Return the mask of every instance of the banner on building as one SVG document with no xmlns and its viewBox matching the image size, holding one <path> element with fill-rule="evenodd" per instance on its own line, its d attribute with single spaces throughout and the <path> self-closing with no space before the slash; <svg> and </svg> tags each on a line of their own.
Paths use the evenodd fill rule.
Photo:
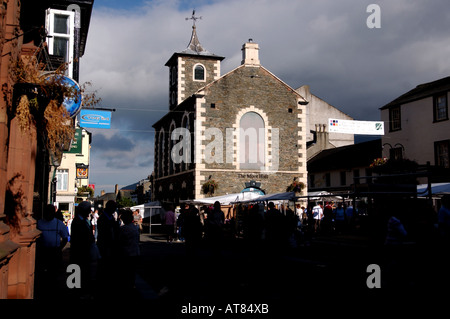
<svg viewBox="0 0 450 319">
<path fill-rule="evenodd" d="M 384 135 L 384 121 L 363 121 L 349 120 L 333 119 L 329 119 L 328 132 L 333 133 L 360 134 L 358 135 Z"/>
<path fill-rule="evenodd" d="M 89 109 L 82 109 L 80 113 L 80 126 L 86 128 L 98 128 L 109 129 L 111 124 L 111 113 L 112 112 L 108 111 Z"/>
</svg>

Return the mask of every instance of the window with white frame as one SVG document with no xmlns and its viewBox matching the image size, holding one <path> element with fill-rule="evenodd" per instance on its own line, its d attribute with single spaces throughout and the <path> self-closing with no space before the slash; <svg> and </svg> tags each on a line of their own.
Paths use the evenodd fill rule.
<svg viewBox="0 0 450 319">
<path fill-rule="evenodd" d="M 247 112 L 240 118 L 240 130 L 239 143 L 240 147 L 239 151 L 240 157 L 240 168 L 243 169 L 252 169 L 250 170 L 260 169 L 265 166 L 265 145 L 266 141 L 265 134 L 265 126 L 264 119 L 257 112 Z"/>
<path fill-rule="evenodd" d="M 434 143 L 435 153 L 435 161 L 436 165 L 442 167 L 446 168 L 450 168 L 450 140 L 446 140 L 442 141 L 438 141 Z"/>
<path fill-rule="evenodd" d="M 47 41 L 49 53 L 50 55 L 62 57 L 65 63 L 68 63 L 67 74 L 69 77 L 73 77 L 73 66 L 69 64 L 73 61 L 74 43 L 74 30 L 75 12 L 71 11 L 58 10 L 54 9 L 46 9 L 46 29 L 48 38 Z"/>
<path fill-rule="evenodd" d="M 68 187 L 69 173 L 68 169 L 58 169 L 56 173 L 57 185 L 57 191 L 68 191 Z"/>
<path fill-rule="evenodd" d="M 398 107 L 394 107 L 390 109 L 389 110 L 389 125 L 390 131 L 396 131 L 401 130 L 401 111 L 400 106 Z"/>
<path fill-rule="evenodd" d="M 199 81 L 205 81 L 205 70 L 204 66 L 200 64 L 196 64 L 194 67 L 194 80 Z"/>
<path fill-rule="evenodd" d="M 445 94 L 438 95 L 434 97 L 434 121 L 439 121 L 448 120 L 447 93 L 443 93 Z"/>
</svg>

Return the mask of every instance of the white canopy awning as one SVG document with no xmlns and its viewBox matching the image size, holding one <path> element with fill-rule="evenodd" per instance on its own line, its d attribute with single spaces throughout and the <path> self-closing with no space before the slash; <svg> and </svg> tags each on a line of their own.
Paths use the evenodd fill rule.
<svg viewBox="0 0 450 319">
<path fill-rule="evenodd" d="M 431 186 L 431 191 L 432 195 L 437 195 L 450 194 L 450 183 L 432 183 Z M 417 194 L 419 197 L 423 196 L 427 196 L 429 195 L 427 190 L 428 186 L 428 184 L 419 184 L 421 185 L 417 185 Z"/>
<path fill-rule="evenodd" d="M 250 202 L 255 201 L 259 202 L 274 201 L 294 201 L 295 199 L 295 192 L 283 192 L 281 193 L 269 194 L 257 197 L 252 199 L 241 200 L 238 202 Z"/>
<path fill-rule="evenodd" d="M 191 200 L 185 200 L 180 202 L 191 204 L 200 205 L 211 205 L 213 204 L 217 201 L 219 201 L 221 205 L 229 205 L 236 202 L 240 202 L 248 200 L 250 200 L 261 197 L 261 195 L 254 192 L 245 192 L 241 193 L 236 193 L 219 196 L 203 198 Z"/>
<path fill-rule="evenodd" d="M 161 204 L 158 200 L 154 202 L 144 203 L 145 204 L 137 205 L 129 208 L 133 211 L 137 209 L 139 209 L 139 211 L 143 219 L 144 218 L 148 217 L 151 215 L 156 215 L 161 213 L 162 209 L 163 209 Z"/>
</svg>

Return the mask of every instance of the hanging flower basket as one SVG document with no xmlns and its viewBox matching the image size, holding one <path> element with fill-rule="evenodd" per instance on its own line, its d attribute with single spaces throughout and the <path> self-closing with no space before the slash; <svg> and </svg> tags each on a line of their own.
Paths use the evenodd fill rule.
<svg viewBox="0 0 450 319">
<path fill-rule="evenodd" d="M 212 195 L 216 191 L 218 187 L 218 183 L 214 180 L 211 179 L 207 181 L 202 185 L 202 192 L 207 195 Z"/>
<path fill-rule="evenodd" d="M 381 158 L 378 158 L 374 159 L 372 163 L 370 164 L 370 168 L 372 168 L 383 165 L 387 163 L 387 158 L 385 157 Z"/>
<path fill-rule="evenodd" d="M 297 181 L 293 181 L 287 188 L 286 191 L 289 192 L 294 192 L 299 193 L 305 188 L 305 184 L 302 182 Z"/>
<path fill-rule="evenodd" d="M 83 95 L 83 106 L 88 107 L 96 105 L 102 99 L 96 98 L 96 92 L 85 94 L 86 86 L 92 85 L 88 82 L 79 87 L 71 85 L 67 85 L 66 77 L 64 76 L 67 65 L 63 65 L 57 70 L 53 72 L 45 72 L 36 59 L 32 57 L 23 57 L 11 62 L 9 70 L 9 75 L 13 78 L 15 83 L 13 89 L 14 97 L 8 108 L 10 113 L 10 118 L 17 117 L 19 126 L 23 134 L 27 134 L 30 128 L 35 127 L 37 131 L 41 136 L 46 148 L 58 157 L 67 149 L 74 137 L 75 132 L 73 116 L 62 101 L 73 101 L 78 102 Z"/>
</svg>

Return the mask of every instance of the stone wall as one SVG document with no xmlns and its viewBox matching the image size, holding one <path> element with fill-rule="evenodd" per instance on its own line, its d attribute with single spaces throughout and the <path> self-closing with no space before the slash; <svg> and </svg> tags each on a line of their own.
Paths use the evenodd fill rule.
<svg viewBox="0 0 450 319">
<path fill-rule="evenodd" d="M 181 100 L 186 99 L 198 90 L 203 87 L 207 84 L 215 80 L 219 76 L 217 76 L 220 71 L 219 62 L 215 59 L 200 59 L 193 57 L 188 56 L 183 59 L 184 63 L 182 70 L 182 78 L 184 78 L 183 93 Z M 205 69 L 205 80 L 203 81 L 194 80 L 194 68 L 196 64 L 201 64 Z"/>
<path fill-rule="evenodd" d="M 2 0 L 0 4 L 0 84 L 2 88 L 2 97 L 0 101 L 0 299 L 31 299 L 34 295 L 35 248 L 36 240 L 40 233 L 36 228 L 36 221 L 31 217 L 33 206 L 33 195 L 35 175 L 36 148 L 37 140 L 35 126 L 31 125 L 28 132 L 24 133 L 20 128 L 15 112 L 16 103 L 13 99 L 14 84 L 10 67 L 15 60 L 20 58 L 22 45 L 21 38 L 15 36 L 23 32 L 19 28 L 20 4 L 19 0 Z M 14 201 L 10 201 L 11 197 L 15 197 Z"/>
<path fill-rule="evenodd" d="M 292 181 L 294 177 L 302 177 L 301 174 L 295 172 L 291 173 L 279 173 L 268 174 L 251 172 L 225 171 L 202 171 L 200 176 L 204 176 L 206 181 L 211 175 L 211 178 L 218 182 L 218 188 L 214 195 L 217 196 L 241 192 L 245 187 L 245 183 L 253 180 L 261 183 L 260 188 L 267 194 L 285 192 L 287 187 Z"/>
<path fill-rule="evenodd" d="M 189 194 L 196 198 L 203 197 L 201 187 L 210 176 L 219 183 L 219 188 L 214 195 L 240 192 L 248 181 L 253 180 L 261 182 L 261 187 L 268 193 L 284 192 L 295 177 L 306 184 L 307 173 L 306 168 L 305 106 L 298 103 L 304 99 L 269 71 L 258 64 L 252 66 L 244 64 L 215 81 L 220 72 L 220 61 L 205 57 L 196 57 L 182 56 L 181 60 L 183 74 L 181 78 L 184 82 L 177 85 L 185 88 L 186 99 L 154 125 L 155 131 L 155 199 L 166 200 L 175 197 L 169 194 L 169 188 L 182 189 L 180 185 L 186 185 Z M 248 112 L 254 112 L 260 115 L 264 123 L 264 142 L 265 161 L 261 170 L 243 169 L 240 163 L 240 118 Z M 188 177 L 176 164 L 175 169 L 171 169 L 170 151 L 174 143 L 169 140 L 172 127 L 184 127 L 182 118 L 189 113 L 191 139 L 194 151 L 191 155 L 192 164 L 185 169 L 192 169 L 192 175 Z M 193 80 L 193 69 L 198 62 L 205 66 L 206 76 L 205 82 Z M 164 138 L 165 154 L 159 154 L 161 142 L 158 135 L 161 130 L 167 132 Z M 204 135 L 207 131 L 214 134 L 210 136 Z M 197 96 L 190 96 L 200 89 Z M 205 161 L 207 155 L 211 161 Z M 160 171 L 160 162 L 164 168 Z"/>
</svg>

